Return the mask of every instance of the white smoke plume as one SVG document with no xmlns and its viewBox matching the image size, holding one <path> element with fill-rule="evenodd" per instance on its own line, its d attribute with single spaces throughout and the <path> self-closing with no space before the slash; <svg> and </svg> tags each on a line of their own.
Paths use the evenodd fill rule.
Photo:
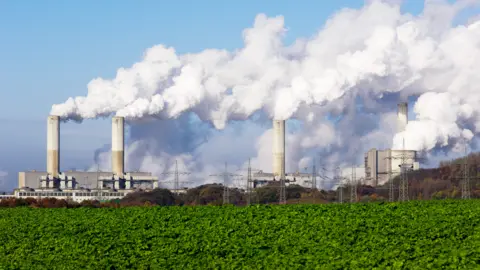
<svg viewBox="0 0 480 270">
<path fill-rule="evenodd" d="M 131 168 L 154 171 L 157 175 L 171 169 L 175 159 L 180 159 L 184 168 L 205 174 L 226 160 L 242 168 L 249 156 L 254 156 L 253 164 L 267 170 L 271 167 L 271 132 L 262 125 L 272 119 L 296 119 L 292 132 L 287 135 L 287 170 L 295 170 L 309 163 L 315 155 L 324 164 L 349 164 L 362 161 L 364 151 L 370 148 L 402 147 L 404 137 L 406 149 L 419 150 L 453 149 L 460 139 L 469 141 L 480 132 L 480 90 L 480 22 L 477 17 L 467 18 L 465 25 L 452 25 L 457 15 L 466 8 L 480 3 L 476 0 L 457 1 L 453 4 L 439 0 L 426 0 L 423 12 L 417 16 L 402 13 L 398 1 L 378 1 L 368 1 L 362 9 L 344 9 L 332 16 L 312 39 L 299 39 L 291 45 L 284 45 L 283 38 L 287 33 L 282 16 L 268 18 L 264 13 L 257 16 L 252 27 L 243 31 L 244 47 L 234 51 L 210 49 L 197 53 L 178 55 L 172 47 L 157 45 L 147 49 L 142 60 L 129 68 L 120 68 L 114 79 L 96 78 L 89 83 L 87 96 L 68 99 L 65 103 L 53 105 L 51 113 L 75 121 L 112 115 L 125 116 L 131 125 L 131 142 L 128 147 L 128 163 Z M 409 122 L 405 132 L 396 134 L 395 119 L 396 103 L 408 97 L 415 99 L 415 120 Z M 233 125 L 241 126 L 238 131 Z"/>
</svg>

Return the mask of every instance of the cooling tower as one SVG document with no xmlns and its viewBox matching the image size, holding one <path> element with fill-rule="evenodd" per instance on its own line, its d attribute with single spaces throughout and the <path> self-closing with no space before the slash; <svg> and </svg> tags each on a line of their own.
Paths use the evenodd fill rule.
<svg viewBox="0 0 480 270">
<path fill-rule="evenodd" d="M 397 121 L 397 132 L 402 132 L 406 130 L 406 128 L 408 121 L 408 104 L 406 103 L 400 103 L 398 104 Z"/>
<path fill-rule="evenodd" d="M 273 123 L 273 172 L 274 176 L 278 177 L 278 179 L 285 179 L 285 120 L 274 120 Z"/>
<path fill-rule="evenodd" d="M 60 137 L 59 116 L 49 115 L 47 121 L 47 173 L 54 177 L 58 177 L 59 173 L 59 157 Z"/>
<path fill-rule="evenodd" d="M 124 117 L 113 117 L 112 120 L 112 171 L 114 175 L 121 176 L 124 174 Z"/>
</svg>

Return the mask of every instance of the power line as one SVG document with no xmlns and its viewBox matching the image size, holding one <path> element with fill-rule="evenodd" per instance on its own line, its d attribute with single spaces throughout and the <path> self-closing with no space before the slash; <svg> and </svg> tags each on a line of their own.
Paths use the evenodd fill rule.
<svg viewBox="0 0 480 270">
<path fill-rule="evenodd" d="M 334 179 L 339 182 L 338 191 L 338 197 L 339 203 L 343 203 L 344 199 L 343 198 L 343 187 L 341 171 L 340 167 L 337 167 L 335 170 L 335 174 Z"/>
<path fill-rule="evenodd" d="M 464 142 L 464 149 L 465 155 L 463 164 L 464 168 L 463 171 L 463 175 L 461 191 L 461 198 L 464 199 L 469 199 L 470 197 L 471 192 L 470 187 L 470 175 L 468 169 L 469 169 L 468 164 L 467 147 L 467 143 L 465 139 Z"/>
<path fill-rule="evenodd" d="M 399 191 L 399 201 L 408 201 L 408 177 L 407 173 L 408 169 L 406 166 L 406 161 L 405 144 L 405 140 L 403 137 L 402 155 L 402 159 L 400 167 L 401 169 L 401 179 Z"/>
<path fill-rule="evenodd" d="M 350 184 L 351 185 L 350 190 L 350 202 L 356 202 L 358 201 L 357 192 L 356 172 L 356 170 L 355 166 L 352 166 L 352 172 Z"/>
<path fill-rule="evenodd" d="M 237 176 L 241 176 L 242 175 L 235 174 L 228 172 L 228 166 L 226 161 L 225 164 L 225 170 L 223 173 L 217 174 L 213 174 L 209 176 L 222 176 L 223 178 L 223 204 L 228 204 L 229 202 L 230 197 L 230 193 L 228 185 L 228 178 L 231 177 Z"/>
<path fill-rule="evenodd" d="M 320 186 L 322 186 L 323 188 L 324 183 L 336 183 L 336 181 L 338 181 L 335 176 L 335 174 L 332 179 L 324 174 L 319 174 L 318 176 L 320 179 Z M 328 171 L 328 170 L 323 167 L 320 169 L 325 172 Z"/>
<path fill-rule="evenodd" d="M 188 181 L 184 181 L 180 182 L 179 180 L 179 176 L 182 175 L 190 175 L 190 172 L 180 172 L 178 169 L 178 162 L 179 161 L 175 160 L 175 168 L 173 172 L 171 171 L 165 172 L 161 174 L 164 175 L 174 175 L 174 179 L 173 183 L 174 183 L 173 191 L 174 193 L 178 193 L 180 189 L 180 183 L 191 183 Z M 173 181 L 171 181 L 164 181 L 164 183 L 169 183 Z"/>
<path fill-rule="evenodd" d="M 395 194 L 394 190 L 395 190 L 394 182 L 392 178 L 392 173 L 391 168 L 388 172 L 389 186 L 389 200 L 390 202 L 394 202 L 395 200 Z"/>
<path fill-rule="evenodd" d="M 279 204 L 286 204 L 286 190 L 285 181 L 284 177 L 281 177 L 280 182 L 279 200 Z"/>
<path fill-rule="evenodd" d="M 315 203 L 316 196 L 317 184 L 317 178 L 316 161 L 314 157 L 313 161 L 312 176 L 312 185 L 311 189 L 312 198 L 312 202 Z"/>
<path fill-rule="evenodd" d="M 249 157 L 248 162 L 247 174 L 246 187 L 246 195 L 247 205 L 250 205 L 252 201 L 252 191 L 254 183 L 253 175 L 253 171 L 255 171 L 257 172 L 261 170 L 257 169 L 253 169 L 251 166 L 251 160 Z M 243 169 L 240 169 L 236 171 L 243 171 Z"/>
<path fill-rule="evenodd" d="M 395 191 L 394 182 L 394 178 L 391 165 L 393 160 L 400 159 L 400 164 L 398 165 L 400 172 L 400 179 L 398 188 L 399 192 L 398 201 L 409 201 L 409 183 L 408 176 L 409 172 L 413 169 L 413 162 L 420 159 L 420 158 L 416 156 L 416 152 L 413 157 L 407 157 L 407 152 L 405 149 L 405 140 L 403 137 L 403 142 L 400 157 L 396 156 L 396 157 L 390 156 L 384 158 L 389 160 L 388 172 L 388 176 L 389 186 L 388 185 L 389 193 L 389 201 L 392 202 L 394 201 L 394 189 Z M 414 160 L 411 162 L 406 162 L 409 160 Z"/>
<path fill-rule="evenodd" d="M 251 203 L 251 192 L 252 176 L 251 161 L 249 157 L 248 164 L 248 173 L 246 185 L 246 189 L 247 205 L 250 205 Z"/>
</svg>

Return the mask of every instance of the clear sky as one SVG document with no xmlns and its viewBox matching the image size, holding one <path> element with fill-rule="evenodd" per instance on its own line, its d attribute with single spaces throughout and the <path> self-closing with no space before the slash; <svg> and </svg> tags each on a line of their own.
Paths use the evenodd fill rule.
<svg viewBox="0 0 480 270">
<path fill-rule="evenodd" d="M 164 1 L 160 0 L 102 0 L 63 1 L 59 0 L 1 0 L 0 5 L 0 154 L 0 169 L 9 173 L 7 188 L 16 186 L 16 175 L 19 170 L 35 169 L 45 170 L 45 123 L 52 104 L 64 102 L 70 96 L 85 95 L 87 82 L 96 77 L 112 78 L 119 67 L 127 67 L 140 59 L 145 49 L 160 43 L 175 47 L 178 53 L 197 52 L 207 48 L 217 48 L 234 49 L 242 46 L 242 30 L 252 25 L 255 15 L 262 12 L 268 15 L 284 15 L 286 24 L 289 30 L 286 41 L 290 42 L 299 37 L 311 37 L 334 12 L 344 7 L 358 8 L 364 4 L 364 0 L 306 1 L 267 1 L 248 0 L 236 1 L 214 0 L 205 1 L 191 0 Z M 110 124 L 104 120 L 94 120 L 81 125 L 69 124 L 62 127 L 62 167 L 79 168 L 90 165 L 94 151 L 110 140 Z M 406 0 L 404 10 L 415 14 L 422 10 L 423 0 Z"/>
</svg>

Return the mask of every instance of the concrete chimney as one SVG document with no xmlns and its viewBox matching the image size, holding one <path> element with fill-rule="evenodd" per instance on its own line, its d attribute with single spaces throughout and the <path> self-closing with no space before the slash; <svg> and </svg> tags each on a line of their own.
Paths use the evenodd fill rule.
<svg viewBox="0 0 480 270">
<path fill-rule="evenodd" d="M 408 121 L 408 103 L 400 103 L 398 104 L 397 121 L 397 132 L 402 132 L 406 130 L 406 128 Z"/>
<path fill-rule="evenodd" d="M 54 177 L 58 177 L 59 173 L 59 159 L 60 137 L 60 129 L 59 124 L 60 116 L 49 115 L 47 121 L 47 173 Z"/>
<path fill-rule="evenodd" d="M 285 179 L 285 120 L 274 120 L 273 123 L 273 173 L 276 178 L 281 179 Z"/>
<path fill-rule="evenodd" d="M 112 171 L 115 175 L 119 176 L 123 176 L 124 172 L 124 117 L 113 117 L 112 120 Z"/>
</svg>

